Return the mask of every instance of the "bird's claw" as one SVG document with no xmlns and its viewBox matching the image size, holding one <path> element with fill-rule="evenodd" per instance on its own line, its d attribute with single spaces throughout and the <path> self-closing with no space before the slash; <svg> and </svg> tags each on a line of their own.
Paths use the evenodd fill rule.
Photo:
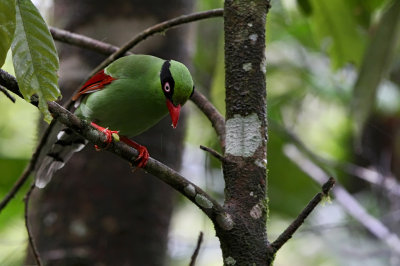
<svg viewBox="0 0 400 266">
<path fill-rule="evenodd" d="M 136 157 L 135 162 L 137 162 L 137 166 L 138 168 L 142 168 L 145 167 L 148 161 L 149 157 L 149 153 L 146 147 L 142 146 L 138 150 L 139 154 L 137 158 Z"/>
<path fill-rule="evenodd" d="M 113 140 L 113 134 L 119 134 L 119 131 L 109 130 L 108 128 L 104 128 L 92 122 L 91 125 L 101 132 L 105 134 L 106 135 L 106 139 L 105 143 L 107 144 L 105 148 L 107 148 L 109 145 Z M 100 151 L 101 150 L 99 146 L 98 145 L 94 145 L 95 149 L 98 151 Z"/>
<path fill-rule="evenodd" d="M 138 155 L 134 162 L 137 163 L 136 167 L 139 168 L 144 168 L 146 165 L 150 156 L 149 157 L 149 153 L 146 147 L 141 145 L 126 137 L 122 136 L 120 136 L 120 140 L 130 146 L 137 150 L 139 154 Z"/>
</svg>

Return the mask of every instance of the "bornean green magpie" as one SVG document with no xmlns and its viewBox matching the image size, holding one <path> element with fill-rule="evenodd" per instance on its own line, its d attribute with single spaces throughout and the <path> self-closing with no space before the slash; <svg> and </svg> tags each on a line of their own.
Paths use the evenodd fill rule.
<svg viewBox="0 0 400 266">
<path fill-rule="evenodd" d="M 149 55 L 130 55 L 118 59 L 89 79 L 73 97 L 77 107 L 75 113 L 78 117 L 91 121 L 94 127 L 106 134 L 108 144 L 113 140 L 112 134 L 120 134 L 120 140 L 140 151 L 137 161 L 137 167 L 144 167 L 149 157 L 148 149 L 127 138 L 136 136 L 154 125 L 169 113 L 172 120 L 172 127 L 177 127 L 181 107 L 190 97 L 194 91 L 193 81 L 189 71 L 182 63 L 172 60 L 165 60 Z M 62 129 L 60 124 L 58 134 L 49 139 L 49 143 L 39 158 L 41 162 L 36 169 L 36 186 L 42 188 L 47 185 L 55 171 L 63 167 L 73 153 L 79 151 L 87 144 L 86 140 L 69 129 Z"/>
</svg>

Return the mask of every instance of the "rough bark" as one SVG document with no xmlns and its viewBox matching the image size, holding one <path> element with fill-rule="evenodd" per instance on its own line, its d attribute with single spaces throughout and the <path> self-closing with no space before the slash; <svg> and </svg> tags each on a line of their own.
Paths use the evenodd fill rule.
<svg viewBox="0 0 400 266">
<path fill-rule="evenodd" d="M 266 145 L 267 137 L 266 114 L 265 54 L 265 25 L 269 2 L 264 0 L 245 1 L 241 0 L 226 0 L 225 4 L 224 19 L 225 41 L 226 123 L 226 146 L 225 155 L 226 159 L 223 164 L 224 176 L 226 184 L 225 193 L 226 198 L 224 206 L 233 219 L 233 226 L 229 231 L 216 226 L 217 235 L 220 239 L 225 265 L 269 265 L 273 259 L 269 252 L 266 230 L 267 205 L 266 200 Z"/>
<path fill-rule="evenodd" d="M 93 148 L 88 146 L 85 150 L 75 155 L 71 160 L 54 178 L 50 185 L 37 196 L 35 207 L 31 212 L 36 212 L 35 235 L 44 265 L 163 265 L 165 260 L 169 222 L 173 205 L 173 194 L 170 188 L 153 177 L 140 170 L 133 174 L 127 163 L 106 152 L 95 152 Z M 163 1 L 128 1 L 124 0 L 112 1 L 78 1 L 56 0 L 55 5 L 55 21 L 60 27 L 120 45 L 142 29 L 152 24 L 174 16 L 190 12 L 193 1 L 169 1 L 168 5 L 163 5 Z M 134 139 L 147 146 L 151 155 L 178 170 L 180 164 L 184 124 L 182 119 L 177 130 L 171 130 L 170 121 L 165 120 L 156 127 Z M 66 46 L 60 49 L 61 61 L 61 84 L 64 89 L 64 98 L 68 98 L 89 71 L 104 58 L 95 53 Z M 154 38 L 138 48 L 135 52 L 152 54 L 187 62 L 186 37 L 185 30 L 171 30 L 166 36 Z"/>
</svg>

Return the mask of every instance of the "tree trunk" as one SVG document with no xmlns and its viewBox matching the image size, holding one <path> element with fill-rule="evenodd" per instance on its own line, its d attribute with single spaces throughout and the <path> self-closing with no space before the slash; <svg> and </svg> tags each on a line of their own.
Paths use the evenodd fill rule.
<svg viewBox="0 0 400 266">
<path fill-rule="evenodd" d="M 36 194 L 32 212 L 34 220 L 35 238 L 44 265 L 164 265 L 167 248 L 168 227 L 173 206 L 173 194 L 171 189 L 163 183 L 141 170 L 132 173 L 130 166 L 119 158 L 104 151 L 96 152 L 90 143 L 82 152 L 75 154 L 69 163 L 57 173 L 47 188 Z M 161 0 L 140 1 L 136 0 L 100 1 L 85 0 L 79 1 L 55 0 L 55 19 L 57 26 L 117 45 L 121 44 L 146 27 L 166 19 L 190 12 L 193 5 L 193 1 L 169 1 L 167 5 Z M 169 119 L 165 119 L 159 125 L 134 139 L 147 147 L 151 155 L 175 169 L 180 168 L 184 127 L 184 119 L 181 119 L 177 130 L 172 130 Z M 61 62 L 61 69 L 60 73 L 64 99 L 68 99 L 92 68 L 104 58 L 95 53 L 63 45 L 60 50 Z M 134 51 L 138 53 L 152 54 L 168 59 L 172 58 L 184 62 L 188 61 L 186 29 L 170 30 L 166 35 L 153 38 Z"/>
<path fill-rule="evenodd" d="M 269 265 L 273 259 L 269 252 L 266 230 L 266 216 L 267 212 L 266 193 L 266 142 L 267 138 L 266 115 L 265 55 L 265 25 L 269 2 L 264 0 L 226 0 L 225 4 L 224 19 L 225 44 L 226 122 L 226 145 L 225 156 L 227 160 L 223 164 L 224 177 L 226 185 L 224 206 L 234 222 L 232 230 L 226 230 L 216 225 L 217 236 L 220 240 L 225 265 Z"/>
</svg>

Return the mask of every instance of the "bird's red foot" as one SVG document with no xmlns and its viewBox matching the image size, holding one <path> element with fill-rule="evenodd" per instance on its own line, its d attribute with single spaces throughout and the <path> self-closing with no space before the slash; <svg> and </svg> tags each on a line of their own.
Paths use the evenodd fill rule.
<svg viewBox="0 0 400 266">
<path fill-rule="evenodd" d="M 120 136 L 120 140 L 127 144 L 128 145 L 136 149 L 139 153 L 138 157 L 136 158 L 135 162 L 138 162 L 137 165 L 138 168 L 142 168 L 145 167 L 148 161 L 149 157 L 149 153 L 146 147 L 139 144 L 133 141 L 126 137 L 122 136 Z"/>
<path fill-rule="evenodd" d="M 107 145 L 106 147 L 111 143 L 113 139 L 112 134 L 117 134 L 120 132 L 116 131 L 110 130 L 107 128 L 102 127 L 98 125 L 93 122 L 91 122 L 91 125 L 95 128 L 101 132 L 105 134 L 107 139 L 106 139 L 105 143 L 107 143 Z M 101 149 L 97 146 L 99 145 L 95 145 L 95 149 L 98 151 Z"/>
</svg>

